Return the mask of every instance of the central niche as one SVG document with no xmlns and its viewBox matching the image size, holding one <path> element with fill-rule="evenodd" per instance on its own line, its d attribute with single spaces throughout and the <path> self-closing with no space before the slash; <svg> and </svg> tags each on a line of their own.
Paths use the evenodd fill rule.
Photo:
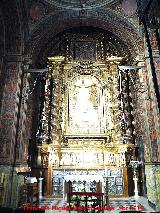
<svg viewBox="0 0 160 213">
<path fill-rule="evenodd" d="M 104 117 L 103 112 L 104 110 L 103 91 L 102 87 L 99 81 L 96 77 L 89 75 L 79 75 L 72 79 L 68 88 L 68 117 L 67 134 L 77 135 L 92 134 L 100 134 L 104 133 Z"/>
</svg>

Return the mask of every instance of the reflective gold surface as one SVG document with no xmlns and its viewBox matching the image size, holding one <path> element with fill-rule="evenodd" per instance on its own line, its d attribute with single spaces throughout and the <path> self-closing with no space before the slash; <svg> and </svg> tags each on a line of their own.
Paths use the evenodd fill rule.
<svg viewBox="0 0 160 213">
<path fill-rule="evenodd" d="M 49 94 L 46 98 L 44 109 L 44 118 L 45 122 L 44 126 L 47 133 L 48 129 L 47 123 L 49 107 L 51 106 L 52 119 L 51 120 L 51 143 L 48 145 L 44 138 L 42 147 L 40 148 L 43 161 L 43 166 L 47 164 L 56 168 L 68 166 L 77 167 L 87 167 L 90 165 L 95 168 L 100 167 L 104 167 L 109 165 L 124 166 L 126 165 L 126 154 L 129 146 L 132 151 L 134 147 L 131 143 L 123 144 L 119 118 L 119 111 L 118 106 L 121 101 L 117 98 L 119 93 L 118 88 L 118 84 L 119 74 L 118 65 L 123 58 L 118 57 L 114 57 L 107 58 L 106 63 L 96 61 L 95 63 L 89 62 L 65 62 L 63 55 L 56 57 L 49 57 L 49 64 L 48 62 L 49 72 L 46 77 L 46 91 L 48 91 L 52 80 L 54 83 L 52 103 L 50 103 Z"/>
</svg>

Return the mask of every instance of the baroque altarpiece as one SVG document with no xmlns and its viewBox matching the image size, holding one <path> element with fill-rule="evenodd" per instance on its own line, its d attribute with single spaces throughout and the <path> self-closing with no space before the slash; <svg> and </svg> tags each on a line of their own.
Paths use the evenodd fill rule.
<svg viewBox="0 0 160 213">
<path fill-rule="evenodd" d="M 130 54 L 125 45 L 120 42 L 117 37 L 106 32 L 88 31 L 86 28 L 79 31 L 69 31 L 59 37 L 56 47 L 46 50 L 52 57 L 48 57 L 48 72 L 43 76 L 40 115 L 40 123 L 36 135 L 38 147 L 38 164 L 41 170 L 45 171 L 44 180 L 45 185 L 44 190 L 45 194 L 49 196 L 60 196 L 65 198 L 68 191 L 77 192 L 100 192 L 109 194 L 110 197 L 128 196 L 128 183 L 132 178 L 130 172 L 130 161 L 135 159 L 135 136 L 133 120 L 133 106 L 132 101 L 134 98 L 132 84 L 133 78 L 132 73 L 126 70 L 120 70 L 119 65 L 124 63 L 124 59 L 130 59 Z"/>
<path fill-rule="evenodd" d="M 39 147 L 39 151 L 41 158 L 41 166 L 48 169 L 47 184 L 47 191 L 48 195 L 61 196 L 65 197 L 68 189 L 67 184 L 68 180 L 72 182 L 71 190 L 74 192 L 106 192 L 111 196 L 128 196 L 128 182 L 127 163 L 134 151 L 134 147 L 133 134 L 131 126 L 132 121 L 130 117 L 128 95 L 126 92 L 127 85 L 130 86 L 128 73 L 124 73 L 117 68 L 122 58 L 118 57 L 109 57 L 104 61 L 67 61 L 63 56 L 49 57 L 48 67 L 49 71 L 45 77 L 45 99 L 43 107 L 41 133 L 42 142 Z"/>
</svg>

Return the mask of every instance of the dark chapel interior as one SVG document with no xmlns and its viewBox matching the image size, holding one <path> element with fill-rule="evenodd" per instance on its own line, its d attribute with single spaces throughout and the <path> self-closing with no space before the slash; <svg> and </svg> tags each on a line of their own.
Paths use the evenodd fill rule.
<svg viewBox="0 0 160 213">
<path fill-rule="evenodd" d="M 128 204 L 120 204 L 126 206 L 133 200 L 132 207 L 137 205 L 142 206 L 141 200 L 145 200 L 144 209 L 135 209 L 144 211 L 149 208 L 156 212 L 160 212 L 160 0 L 154 0 L 2 0 L 0 4 L 0 156 L 0 208 L 10 208 L 12 211 L 26 205 L 35 206 L 41 204 L 48 205 L 53 204 L 63 206 L 108 206 L 115 202 L 120 202 L 125 200 Z M 94 212 L 88 210 L 78 212 Z M 127 212 L 128 209 L 119 209 Z"/>
</svg>

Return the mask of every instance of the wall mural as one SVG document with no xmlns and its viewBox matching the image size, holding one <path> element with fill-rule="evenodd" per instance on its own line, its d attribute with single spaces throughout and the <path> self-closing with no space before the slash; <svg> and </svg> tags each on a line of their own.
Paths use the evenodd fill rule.
<svg viewBox="0 0 160 213">
<path fill-rule="evenodd" d="M 150 60 L 148 58 L 148 52 L 147 45 L 145 49 L 146 60 L 141 63 L 144 67 L 139 73 L 141 84 L 143 88 L 140 94 L 143 100 L 142 103 L 143 107 L 144 119 L 144 123 L 142 126 L 143 131 L 144 137 L 144 148 L 145 170 L 145 177 L 147 196 L 149 201 L 156 206 L 157 210 L 159 207 L 160 200 L 159 197 L 159 181 L 160 179 L 158 174 L 159 172 L 159 158 L 160 160 L 159 151 L 159 139 L 160 135 L 159 130 L 159 112 L 156 98 L 155 93 L 155 89 L 153 83 L 152 73 L 152 69 L 150 64 Z M 158 50 L 157 43 L 153 30 L 149 30 L 150 38 L 151 45 L 153 49 L 153 59 L 156 71 L 157 77 L 158 80 L 159 78 L 159 60 L 157 57 Z"/>
<path fill-rule="evenodd" d="M 18 67 L 17 65 L 9 64 L 7 68 L 7 77 L 5 81 L 3 100 L 2 102 L 1 117 L 0 124 L 1 128 L 0 130 L 1 132 L 0 137 L 1 135 L 1 140 L 0 144 L 2 152 L 0 154 L 1 157 L 6 157 L 10 156 L 10 147 L 11 141 L 14 138 L 12 128 L 14 127 L 15 111 L 16 106 L 16 102 L 17 82 L 18 71 Z"/>
<path fill-rule="evenodd" d="M 148 125 L 148 131 L 150 144 L 151 152 L 151 160 L 154 162 L 158 161 L 158 148 L 159 130 L 159 119 L 156 118 L 160 117 L 158 115 L 158 109 L 157 102 L 156 98 L 154 94 L 154 87 L 152 79 L 152 77 L 151 73 L 152 73 L 149 60 L 147 58 L 146 63 L 148 72 L 145 74 L 149 76 L 147 78 L 148 98 L 145 100 L 146 104 L 147 113 Z M 155 105 L 156 107 L 153 106 Z"/>
<path fill-rule="evenodd" d="M 154 204 L 156 204 L 157 200 L 156 185 L 155 180 L 155 176 L 153 171 L 153 167 L 151 165 L 147 165 L 146 164 L 145 169 L 146 174 L 150 174 L 148 175 L 146 175 L 146 179 L 147 191 L 147 195 L 149 200 Z"/>
</svg>

